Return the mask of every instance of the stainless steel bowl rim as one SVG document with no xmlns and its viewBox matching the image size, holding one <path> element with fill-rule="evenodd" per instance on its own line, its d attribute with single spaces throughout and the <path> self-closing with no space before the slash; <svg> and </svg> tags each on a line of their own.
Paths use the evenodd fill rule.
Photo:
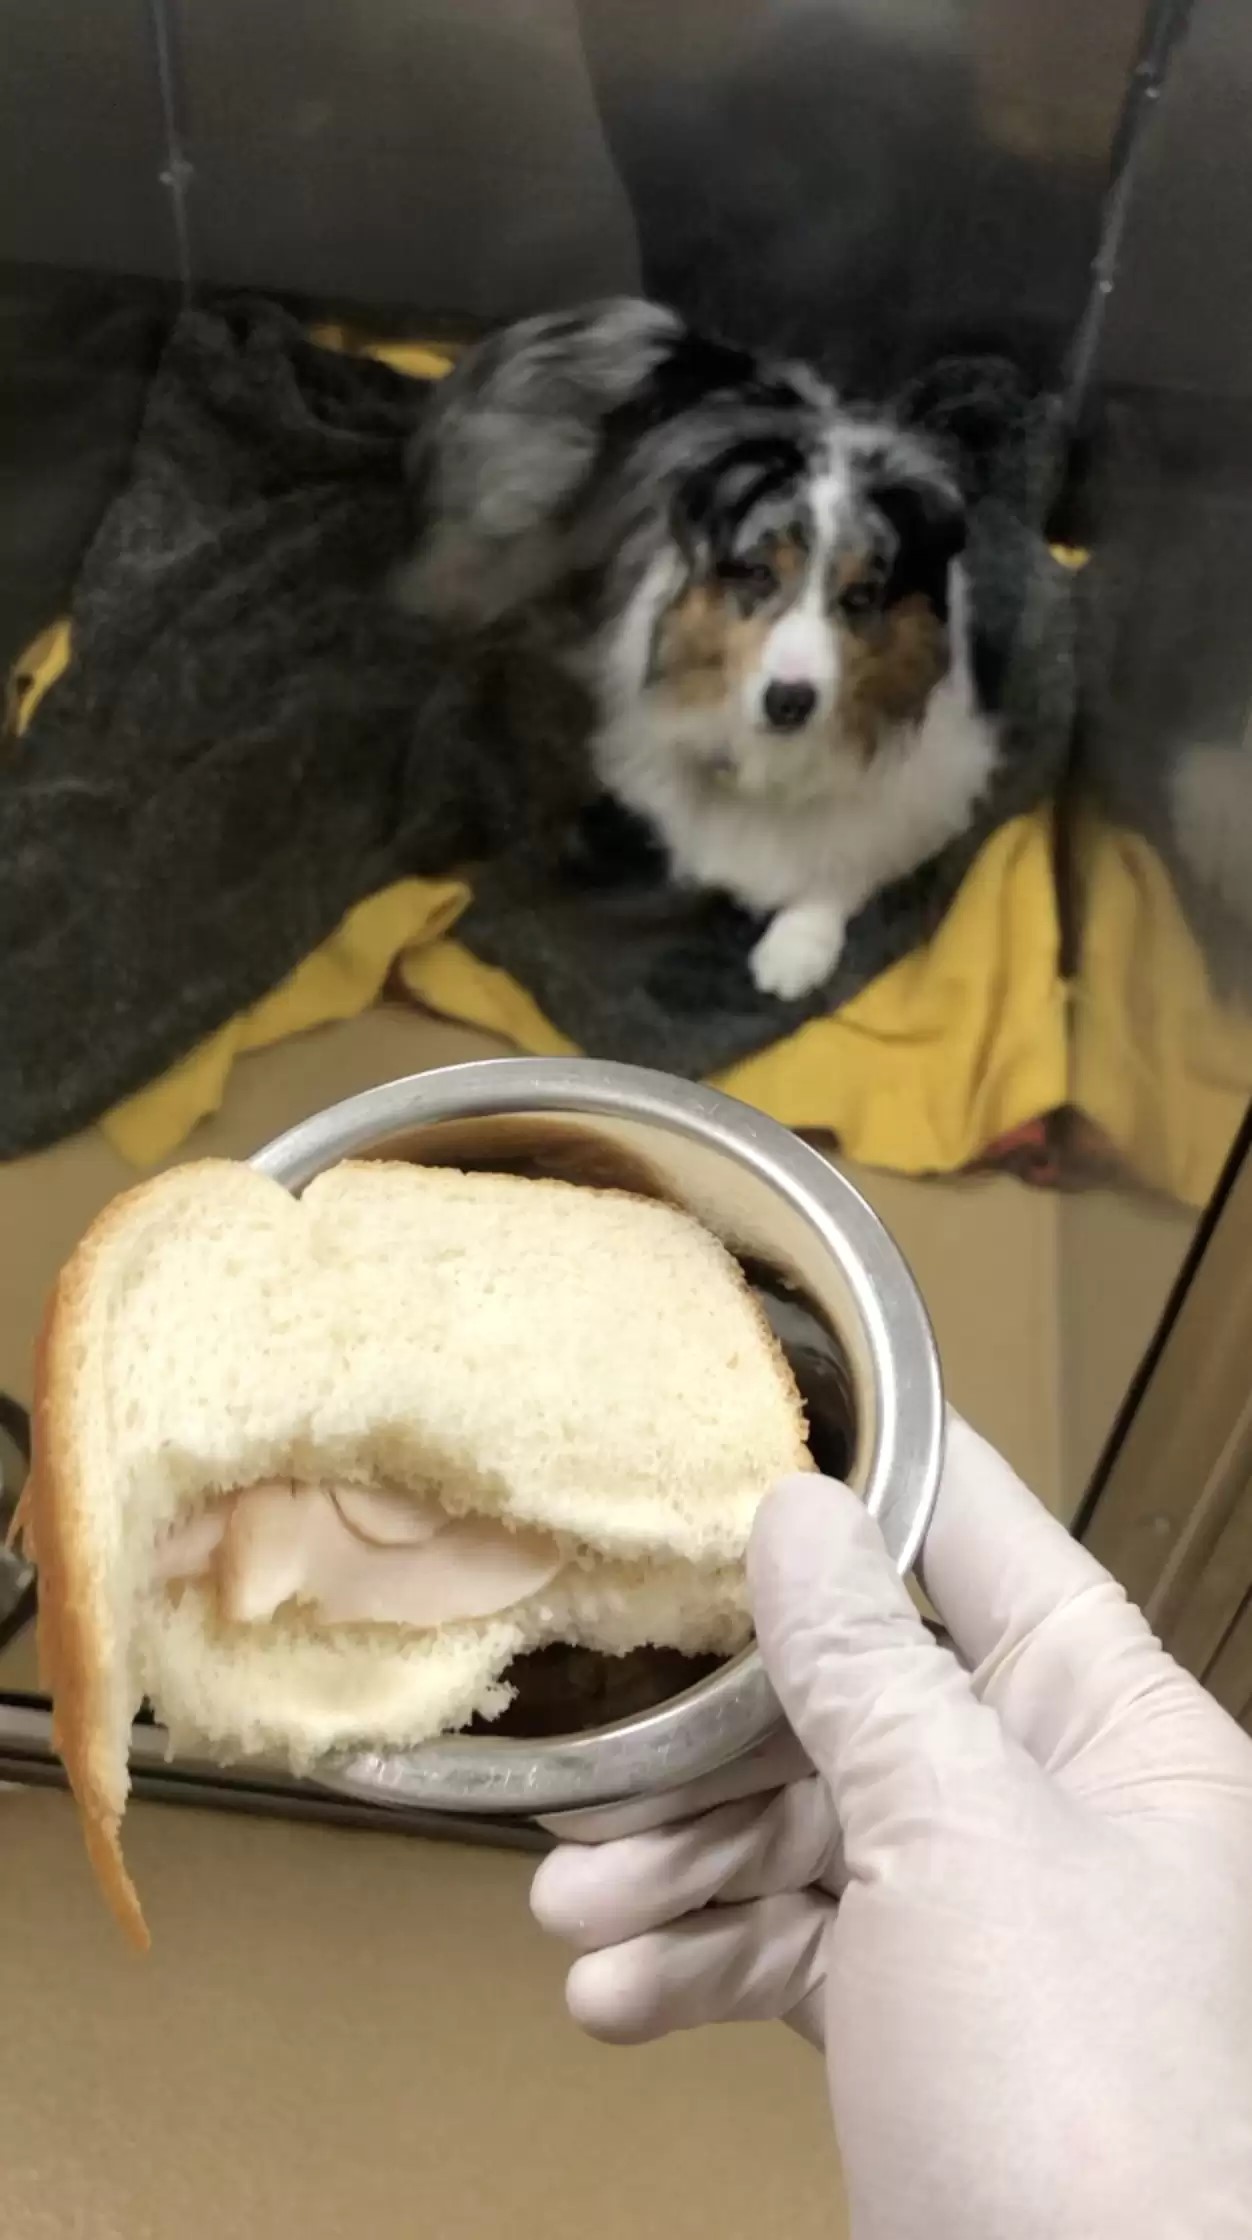
<svg viewBox="0 0 1252 2240">
<path fill-rule="evenodd" d="M 749 1167 L 819 1232 L 853 1300 L 874 1390 L 862 1395 L 875 1429 L 854 1478 L 901 1574 L 915 1563 L 934 1506 L 942 1458 L 944 1410 L 937 1351 L 924 1307 L 904 1260 L 879 1220 L 848 1180 L 788 1129 L 721 1093 L 643 1069 L 594 1060 L 488 1059 L 395 1080 L 352 1097 L 291 1128 L 256 1154 L 251 1164 L 297 1193 L 323 1169 L 411 1130 L 444 1122 L 547 1114 L 624 1120 L 695 1139 L 712 1152 Z M 688 1783 L 758 1746 L 779 1725 L 780 1711 L 757 1650 L 751 1646 L 736 1661 L 676 1699 L 610 1727 L 544 1740 L 449 1736 L 397 1755 L 365 1753 L 318 1768 L 318 1779 L 335 1790 L 374 1801 L 464 1813 L 539 1815 L 614 1803 Z"/>
</svg>

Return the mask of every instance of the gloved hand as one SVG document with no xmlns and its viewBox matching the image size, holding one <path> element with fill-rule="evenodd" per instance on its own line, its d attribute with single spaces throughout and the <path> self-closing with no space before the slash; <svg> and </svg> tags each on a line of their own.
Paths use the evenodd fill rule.
<svg viewBox="0 0 1252 2240">
<path fill-rule="evenodd" d="M 925 1631 L 862 1505 L 828 1481 L 795 1480 L 763 1505 L 750 1555 L 750 1580 L 760 1646 L 797 1741 L 659 1808 L 699 1815 L 588 1847 L 571 1840 L 543 1863 L 533 1891 L 538 1920 L 581 1950 L 568 1981 L 571 2012 L 595 2036 L 630 2043 L 713 2020 L 786 2016 L 827 2048 L 831 2098 L 857 2240 L 1216 2240 L 1252 2234 L 1252 1742 L 1165 1654 L 1113 1582 L 966 1426 L 952 1419 L 943 1485 L 925 1553 L 924 1583 L 964 1662 Z M 560 1831 L 603 1837 L 602 1817 Z"/>
</svg>

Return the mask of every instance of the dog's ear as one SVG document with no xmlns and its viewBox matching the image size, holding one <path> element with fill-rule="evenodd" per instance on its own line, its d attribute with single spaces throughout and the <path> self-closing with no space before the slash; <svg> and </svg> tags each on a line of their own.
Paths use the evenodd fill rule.
<svg viewBox="0 0 1252 2240">
<path fill-rule="evenodd" d="M 900 598 L 912 591 L 922 591 L 944 612 L 948 568 L 966 546 L 967 518 L 964 502 L 938 460 L 910 439 L 884 442 L 867 460 L 866 492 L 870 502 L 890 530 L 895 545 L 889 560 L 888 597 Z"/>
</svg>

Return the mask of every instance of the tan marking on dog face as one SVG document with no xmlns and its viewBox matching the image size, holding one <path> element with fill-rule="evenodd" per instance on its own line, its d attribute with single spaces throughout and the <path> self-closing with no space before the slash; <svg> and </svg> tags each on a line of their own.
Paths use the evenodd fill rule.
<svg viewBox="0 0 1252 2240">
<path fill-rule="evenodd" d="M 946 673 L 949 651 L 946 627 L 928 600 L 919 592 L 860 622 L 840 620 L 841 678 L 838 707 L 838 722 L 868 761 L 873 756 L 886 730 L 920 719 L 932 691 Z"/>
<path fill-rule="evenodd" d="M 710 585 L 694 584 L 667 609 L 655 632 L 652 657 L 653 686 L 675 705 L 686 708 L 708 707 L 720 703 L 726 693 L 730 621 L 729 602 Z"/>
<path fill-rule="evenodd" d="M 881 565 L 874 554 L 865 550 L 848 550 L 837 555 L 831 567 L 828 578 L 830 598 L 835 602 L 848 590 L 863 585 L 870 585 L 878 578 Z"/>
<path fill-rule="evenodd" d="M 691 709 L 717 706 L 739 690 L 744 680 L 759 664 L 770 628 L 799 588 L 808 566 L 808 552 L 797 535 L 780 534 L 766 539 L 745 559 L 745 568 L 757 563 L 773 571 L 775 586 L 756 599 L 732 582 L 714 578 L 689 585 L 663 617 L 655 634 L 652 659 L 652 685 L 677 706 Z"/>
<path fill-rule="evenodd" d="M 794 593 L 806 571 L 809 556 L 807 548 L 795 534 L 781 534 L 765 540 L 761 555 L 774 569 L 783 590 Z"/>
<path fill-rule="evenodd" d="M 676 706 L 691 709 L 717 707 L 735 692 L 744 677 L 760 660 L 774 614 L 764 609 L 745 616 L 733 598 L 714 585 L 696 585 L 681 597 L 662 619 L 654 641 L 653 670 L 655 687 Z"/>
</svg>

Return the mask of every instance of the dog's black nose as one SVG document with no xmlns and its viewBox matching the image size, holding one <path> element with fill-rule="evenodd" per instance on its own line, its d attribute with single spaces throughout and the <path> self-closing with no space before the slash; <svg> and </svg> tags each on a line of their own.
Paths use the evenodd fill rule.
<svg viewBox="0 0 1252 2240">
<path fill-rule="evenodd" d="M 804 725 L 812 714 L 817 702 L 817 694 L 813 686 L 805 682 L 774 681 L 767 686 L 763 700 L 763 711 L 769 726 L 780 731 L 793 731 Z"/>
</svg>

